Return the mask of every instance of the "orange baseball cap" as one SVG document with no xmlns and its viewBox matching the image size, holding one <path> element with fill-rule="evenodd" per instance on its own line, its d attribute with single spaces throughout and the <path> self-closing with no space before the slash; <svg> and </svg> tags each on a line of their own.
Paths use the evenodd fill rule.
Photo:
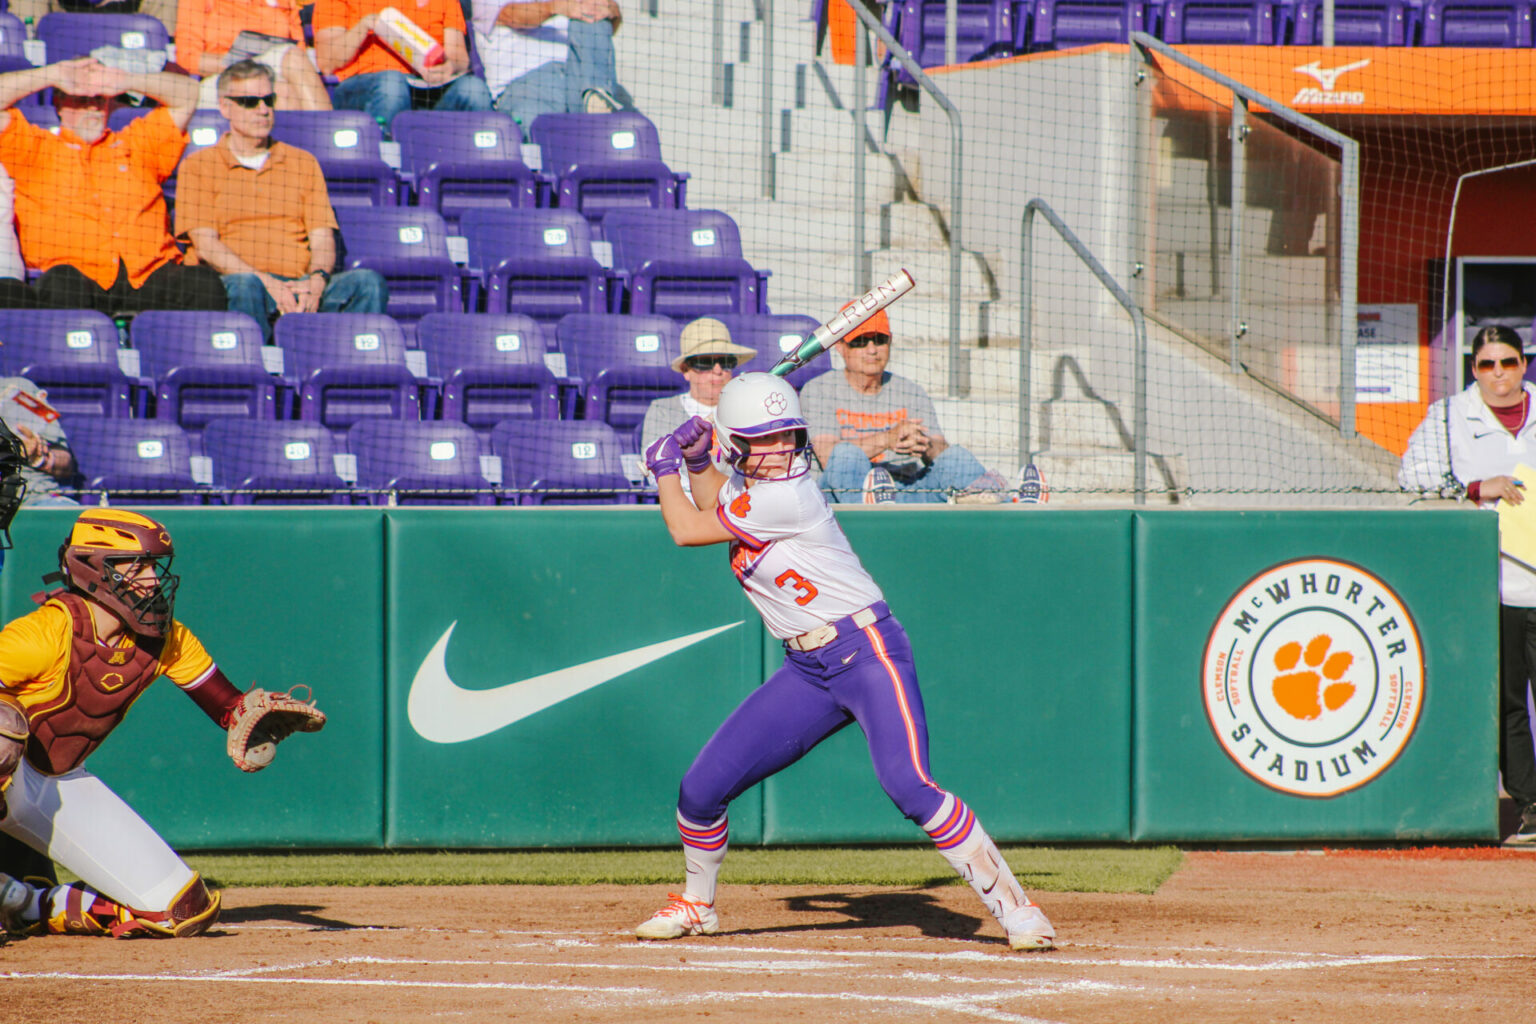
<svg viewBox="0 0 1536 1024">
<path fill-rule="evenodd" d="M 868 335 L 884 335 L 890 336 L 892 332 L 886 312 L 883 308 L 844 337 L 844 341 Z M 851 305 L 851 303 L 842 308 L 846 311 Z"/>
</svg>

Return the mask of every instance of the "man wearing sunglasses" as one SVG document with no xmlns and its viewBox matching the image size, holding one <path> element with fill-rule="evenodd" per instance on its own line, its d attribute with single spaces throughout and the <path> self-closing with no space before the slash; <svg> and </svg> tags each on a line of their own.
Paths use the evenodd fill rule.
<svg viewBox="0 0 1536 1024">
<path fill-rule="evenodd" d="M 840 503 L 895 501 L 910 503 L 939 503 L 961 493 L 1001 501 L 1003 485 L 964 448 L 949 444 L 943 436 L 933 403 L 925 390 L 916 382 L 885 371 L 891 355 L 892 335 L 887 313 L 882 310 L 851 333 L 839 346 L 844 362 L 843 373 L 825 373 L 806 383 L 801 397 L 814 450 L 823 467 L 822 485 Z"/>
<path fill-rule="evenodd" d="M 28 95 L 51 87 L 61 127 L 57 135 L 29 122 L 16 108 L 0 112 L 0 160 L 15 181 L 15 203 L 22 252 L 28 266 L 44 271 L 35 288 L 43 304 L 65 308 L 89 308 L 110 314 L 151 309 L 223 310 L 226 296 L 217 274 L 207 268 L 184 265 L 167 228 L 167 213 L 161 183 L 174 172 L 185 145 L 184 130 L 196 105 L 197 83 L 185 75 L 164 72 L 130 73 L 82 58 L 0 75 L 0 106 L 9 108 Z M 161 106 L 117 132 L 109 130 L 108 119 L 119 94 L 130 91 L 145 94 Z"/>
<path fill-rule="evenodd" d="M 645 451 L 657 439 L 674 431 L 695 415 L 712 421 L 721 391 L 739 368 L 749 363 L 756 354 L 756 350 L 733 342 L 727 326 L 715 318 L 699 318 L 686 325 L 681 335 L 679 356 L 672 361 L 672 369 L 682 375 L 688 390 L 683 394 L 654 401 L 648 409 L 642 427 L 641 451 Z"/>
<path fill-rule="evenodd" d="M 178 176 L 176 233 L 190 241 L 189 259 L 209 265 L 222 274 L 230 309 L 251 315 L 270 342 L 273 319 L 292 312 L 383 312 L 388 300 L 387 282 L 375 271 L 358 269 L 335 274 L 337 224 L 319 163 L 310 153 L 272 139 L 275 93 L 272 71 L 258 61 L 241 61 L 224 70 L 218 77 L 219 108 L 231 127 L 216 144 L 188 156 Z"/>
</svg>

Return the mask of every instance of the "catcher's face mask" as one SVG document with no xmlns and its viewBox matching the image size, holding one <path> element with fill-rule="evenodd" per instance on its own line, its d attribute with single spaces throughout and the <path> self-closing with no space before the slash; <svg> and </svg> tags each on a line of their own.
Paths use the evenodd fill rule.
<svg viewBox="0 0 1536 1024">
<path fill-rule="evenodd" d="M 12 547 L 9 527 L 24 499 L 27 485 L 21 474 L 25 463 L 22 442 L 0 421 L 0 550 Z"/>
<path fill-rule="evenodd" d="M 61 573 L 43 578 L 47 583 L 62 578 L 78 592 L 116 614 L 130 630 L 147 636 L 162 637 L 172 621 L 175 594 L 180 578 L 170 572 L 174 551 L 169 534 L 161 524 L 136 513 L 111 508 L 83 512 L 60 552 Z"/>
</svg>

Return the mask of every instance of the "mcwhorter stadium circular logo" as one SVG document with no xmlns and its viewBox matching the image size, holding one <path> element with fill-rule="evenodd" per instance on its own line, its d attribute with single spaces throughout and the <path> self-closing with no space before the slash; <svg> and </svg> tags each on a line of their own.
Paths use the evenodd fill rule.
<svg viewBox="0 0 1536 1024">
<path fill-rule="evenodd" d="M 1423 705 L 1424 663 L 1420 633 L 1405 604 L 1382 580 L 1359 566 L 1333 559 L 1311 558 L 1280 563 L 1255 576 L 1231 598 L 1211 630 L 1203 661 L 1202 693 L 1207 716 L 1221 748 L 1243 771 L 1268 787 L 1297 796 L 1332 797 L 1367 784 L 1388 768 L 1411 740 Z"/>
</svg>

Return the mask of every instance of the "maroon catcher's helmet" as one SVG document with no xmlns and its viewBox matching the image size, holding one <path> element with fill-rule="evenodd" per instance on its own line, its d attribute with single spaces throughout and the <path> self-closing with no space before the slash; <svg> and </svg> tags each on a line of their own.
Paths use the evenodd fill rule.
<svg viewBox="0 0 1536 1024">
<path fill-rule="evenodd" d="M 63 579 L 71 589 L 111 610 L 131 631 L 153 637 L 163 636 L 170 625 L 179 577 L 169 572 L 174 552 L 170 536 L 164 525 L 137 513 L 119 509 L 104 508 L 82 511 L 65 543 L 59 548 L 60 573 L 44 577 L 45 583 Z"/>
</svg>

